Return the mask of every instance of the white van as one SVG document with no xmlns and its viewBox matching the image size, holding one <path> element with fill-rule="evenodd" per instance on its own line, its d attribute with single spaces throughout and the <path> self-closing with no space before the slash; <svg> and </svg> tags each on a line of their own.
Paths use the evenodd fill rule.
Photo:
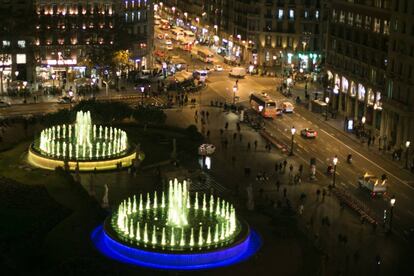
<svg viewBox="0 0 414 276">
<path fill-rule="evenodd" d="M 231 69 L 229 73 L 229 76 L 239 78 L 244 78 L 246 74 L 246 69 L 242 67 L 235 67 Z"/>
</svg>

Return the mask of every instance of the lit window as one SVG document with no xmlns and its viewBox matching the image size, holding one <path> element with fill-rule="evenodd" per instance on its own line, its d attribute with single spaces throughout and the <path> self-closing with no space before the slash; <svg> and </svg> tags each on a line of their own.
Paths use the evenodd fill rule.
<svg viewBox="0 0 414 276">
<path fill-rule="evenodd" d="M 294 11 L 295 10 L 291 9 L 289 11 L 289 17 L 290 19 L 294 19 Z"/>
<path fill-rule="evenodd" d="M 379 33 L 380 31 L 380 23 L 381 23 L 380 19 L 375 18 L 374 21 L 374 32 L 375 32 Z"/>
<path fill-rule="evenodd" d="M 6 40 L 3 40 L 2 43 L 3 47 L 7 47 L 10 46 L 10 41 Z"/>
<path fill-rule="evenodd" d="M 318 19 L 319 19 L 320 12 L 318 11 L 320 10 L 316 10 L 315 13 L 315 18 Z"/>
<path fill-rule="evenodd" d="M 278 12 L 278 19 L 283 19 L 284 11 L 283 9 L 279 9 Z"/>
<path fill-rule="evenodd" d="M 26 64 L 26 54 L 16 54 L 16 63 L 19 64 Z"/>
</svg>

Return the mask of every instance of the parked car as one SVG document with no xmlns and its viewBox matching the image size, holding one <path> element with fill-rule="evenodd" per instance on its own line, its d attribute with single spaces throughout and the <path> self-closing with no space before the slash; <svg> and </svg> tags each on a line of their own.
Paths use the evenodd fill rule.
<svg viewBox="0 0 414 276">
<path fill-rule="evenodd" d="M 317 136 L 317 131 L 313 129 L 309 128 L 306 128 L 301 130 L 301 136 L 307 138 L 316 138 Z"/>
<path fill-rule="evenodd" d="M 217 71 L 223 71 L 223 67 L 221 65 L 217 64 L 215 65 L 214 66 L 214 70 Z"/>
<path fill-rule="evenodd" d="M 203 144 L 199 147 L 198 151 L 200 155 L 210 155 L 214 153 L 216 148 L 214 145 L 210 144 Z"/>
<path fill-rule="evenodd" d="M 0 101 L 0 107 L 10 107 L 11 105 L 11 103 L 3 101 Z"/>
</svg>

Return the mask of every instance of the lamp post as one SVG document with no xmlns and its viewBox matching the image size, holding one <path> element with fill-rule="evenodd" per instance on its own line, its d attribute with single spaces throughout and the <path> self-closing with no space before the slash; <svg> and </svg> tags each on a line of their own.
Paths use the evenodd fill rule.
<svg viewBox="0 0 414 276">
<path fill-rule="evenodd" d="M 389 228 L 389 232 L 393 231 L 392 230 L 393 214 L 394 204 L 395 206 L 396 201 L 395 196 L 392 196 L 390 200 L 390 213 Z"/>
<path fill-rule="evenodd" d="M 361 119 L 362 127 L 364 130 L 364 126 L 366 121 L 366 117 L 364 115 Z"/>
<path fill-rule="evenodd" d="M 235 105 L 236 96 L 237 90 L 238 92 L 238 87 L 236 83 L 233 87 L 233 105 Z"/>
<path fill-rule="evenodd" d="M 338 158 L 336 154 L 335 157 L 333 159 L 334 170 L 333 173 L 333 187 L 335 187 L 336 181 L 336 170 L 338 159 Z"/>
<path fill-rule="evenodd" d="M 408 167 L 408 157 L 409 153 L 410 141 L 406 141 L 405 146 L 406 147 L 405 158 L 406 159 L 405 166 L 406 170 Z"/>
<path fill-rule="evenodd" d="M 4 90 L 3 89 L 3 67 L 0 67 L 0 94 L 3 94 Z"/>
<path fill-rule="evenodd" d="M 15 71 L 15 74 L 16 80 L 19 74 L 19 71 Z"/>
<path fill-rule="evenodd" d="M 51 75 L 52 79 L 52 84 L 54 88 L 55 86 L 55 84 L 56 74 L 53 74 Z"/>
<path fill-rule="evenodd" d="M 291 129 L 291 145 L 290 152 L 290 156 L 293 156 L 294 155 L 293 151 L 294 143 L 294 136 L 296 132 L 296 128 L 293 126 Z"/>
<path fill-rule="evenodd" d="M 140 87 L 141 93 L 141 104 L 143 107 L 144 101 L 144 93 L 145 87 L 143 86 Z"/>
<path fill-rule="evenodd" d="M 328 96 L 325 98 L 326 107 L 325 116 L 325 121 L 329 120 L 328 119 L 328 106 L 330 99 Z"/>
</svg>

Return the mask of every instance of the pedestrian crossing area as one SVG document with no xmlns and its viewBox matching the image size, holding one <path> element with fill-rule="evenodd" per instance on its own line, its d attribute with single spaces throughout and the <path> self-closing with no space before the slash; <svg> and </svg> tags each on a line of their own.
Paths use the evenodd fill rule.
<svg viewBox="0 0 414 276">
<path fill-rule="evenodd" d="M 210 175 L 208 173 L 202 172 L 201 172 L 198 177 L 192 177 L 189 189 L 192 192 L 209 192 L 213 191 L 215 193 L 224 194 L 229 192 L 230 190 L 222 185 L 218 182 Z"/>
</svg>

